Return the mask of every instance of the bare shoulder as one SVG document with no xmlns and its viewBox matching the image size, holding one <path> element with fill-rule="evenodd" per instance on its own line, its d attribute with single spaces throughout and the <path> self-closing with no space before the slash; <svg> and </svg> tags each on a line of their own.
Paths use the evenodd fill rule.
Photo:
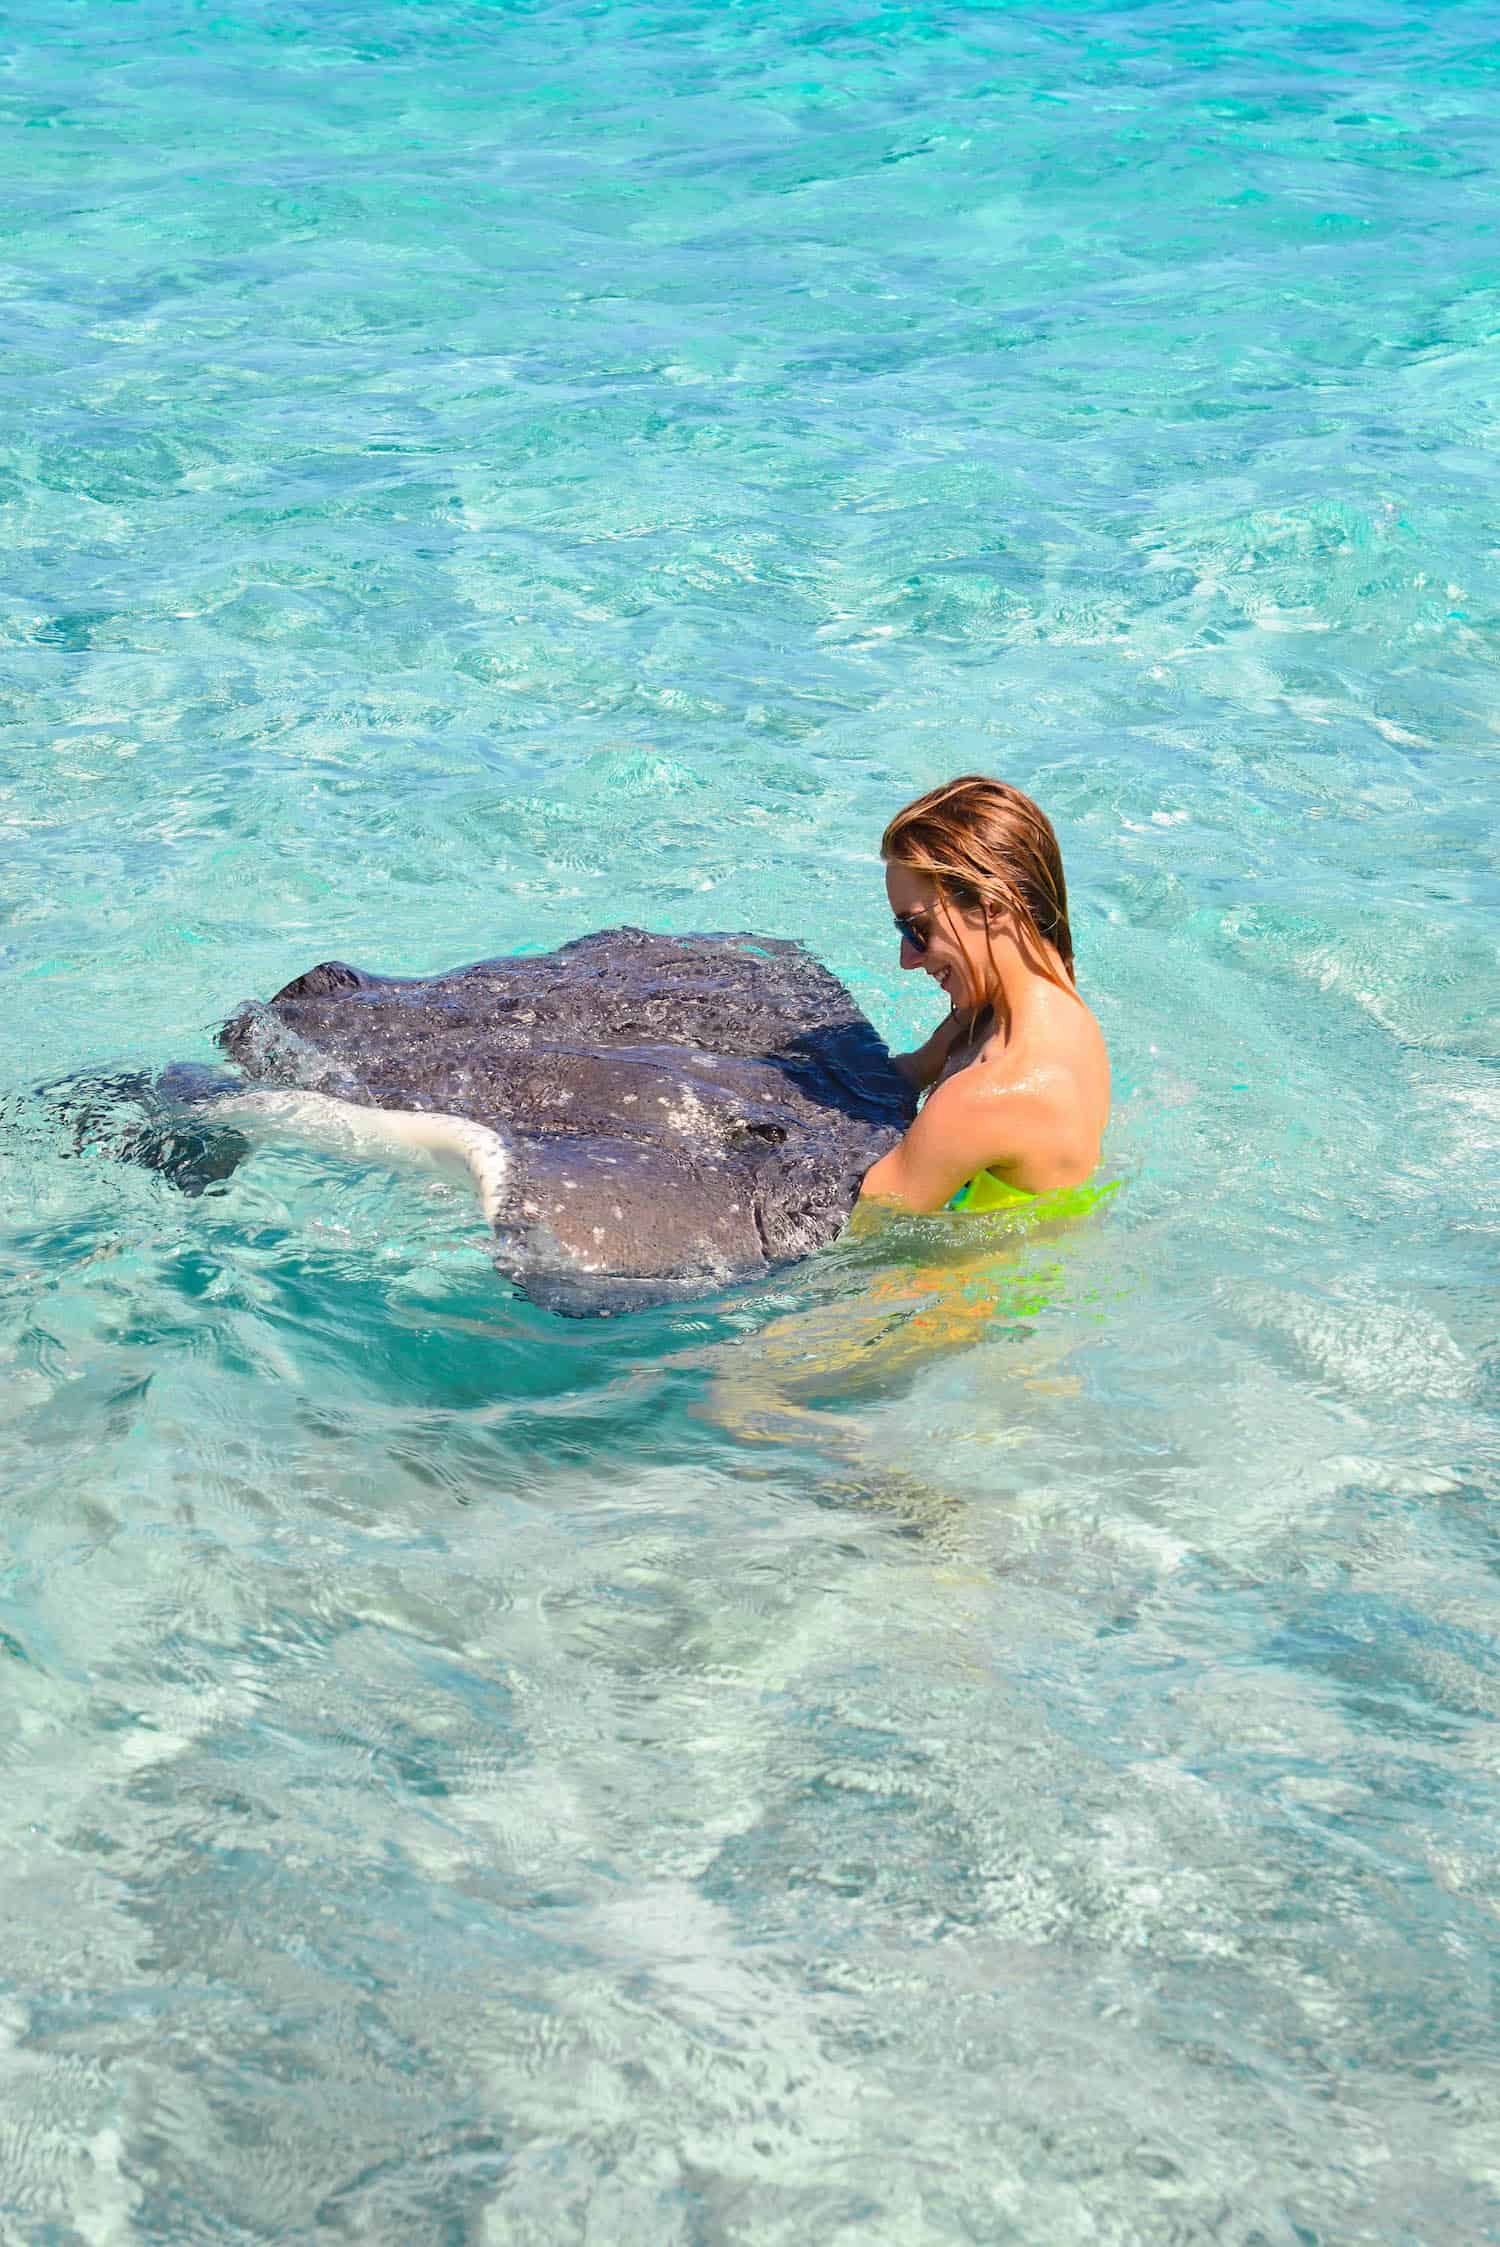
<svg viewBox="0 0 1500 2247">
<path fill-rule="evenodd" d="M 1110 1077 L 1107 1050 L 1096 1019 L 1081 1002 L 1073 1002 L 1061 1026 L 1062 1035 L 1009 1047 L 999 1037 L 990 1041 L 971 1070 L 964 1072 L 973 1117 L 995 1148 L 989 1159 L 1017 1183 L 1037 1192 L 1081 1181 L 1099 1164 L 1110 1102 Z"/>
</svg>

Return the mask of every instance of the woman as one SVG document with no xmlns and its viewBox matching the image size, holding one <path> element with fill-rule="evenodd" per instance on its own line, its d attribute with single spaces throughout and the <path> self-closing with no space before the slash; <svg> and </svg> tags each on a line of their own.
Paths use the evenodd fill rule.
<svg viewBox="0 0 1500 2247">
<path fill-rule="evenodd" d="M 882 837 L 887 893 L 901 938 L 901 966 L 930 974 L 951 1001 L 950 1015 L 919 1050 L 896 1057 L 896 1066 L 919 1089 L 933 1088 L 904 1140 L 866 1174 L 861 1198 L 926 1213 L 951 1206 L 980 1210 L 1016 1207 L 1084 1185 L 1099 1162 L 1111 1091 L 1103 1033 L 1076 990 L 1064 875 L 1054 828 L 1032 799 L 1004 783 L 970 775 L 933 789 L 896 814 Z"/>
<path fill-rule="evenodd" d="M 881 1209 L 1011 1211 L 1051 1236 L 1052 1221 L 1083 1213 L 1112 1190 L 1091 1184 L 1109 1106 L 1109 1068 L 1102 1033 L 1075 989 L 1065 885 L 1055 833 L 1039 807 L 1017 789 L 968 775 L 918 798 L 891 821 L 882 840 L 887 892 L 900 934 L 902 967 L 927 971 L 952 1002 L 949 1016 L 919 1050 L 895 1057 L 897 1068 L 929 1097 L 905 1138 L 865 1175 L 854 1229 L 879 1237 Z M 945 1353 L 979 1342 L 997 1326 L 1028 1320 L 1051 1299 L 1061 1277 L 1055 1262 L 1038 1262 L 1030 1224 L 1027 1249 L 1003 1255 L 987 1232 L 927 1245 L 925 1262 L 899 1260 L 867 1277 L 857 1301 L 842 1287 L 833 1299 L 778 1321 L 728 1357 L 712 1392 L 711 1414 L 742 1437 L 842 1445 L 866 1475 L 865 1429 L 858 1417 L 829 1415 L 830 1394 L 849 1402 Z"/>
</svg>

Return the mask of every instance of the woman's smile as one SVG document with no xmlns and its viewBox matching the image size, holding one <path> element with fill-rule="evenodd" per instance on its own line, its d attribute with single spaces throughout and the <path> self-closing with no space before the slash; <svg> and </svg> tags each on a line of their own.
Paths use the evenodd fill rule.
<svg viewBox="0 0 1500 2247">
<path fill-rule="evenodd" d="M 970 929 L 964 916 L 938 897 L 930 878 L 895 864 L 886 867 L 887 893 L 901 938 L 900 963 L 905 970 L 919 969 L 935 982 L 954 1008 L 974 1005 L 982 998 L 985 980 L 983 955 L 971 957 L 983 945 L 980 928 Z"/>
</svg>

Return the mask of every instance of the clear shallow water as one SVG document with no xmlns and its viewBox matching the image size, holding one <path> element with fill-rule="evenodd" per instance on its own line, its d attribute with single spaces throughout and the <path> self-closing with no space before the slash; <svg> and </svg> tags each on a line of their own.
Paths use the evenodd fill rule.
<svg viewBox="0 0 1500 2247">
<path fill-rule="evenodd" d="M 940 1226 L 841 1249 L 764 1295 L 602 1326 L 555 1323 L 497 1289 L 469 1205 L 442 1187 L 278 1152 L 201 1202 L 62 1146 L 40 1112 L 12 1107 L 0 1180 L 3 1773 L 0 2205 L 17 2240 L 1438 2242 L 1500 2237 L 1500 2035 L 1496 2029 L 1496 1027 L 1498 67 L 1484 9 L 1124 8 L 188 7 L 17 9 L 2 24 L 5 1089 L 81 1066 L 199 1056 L 228 1005 L 329 954 L 416 970 L 623 920 L 804 935 L 895 1039 L 923 1026 L 924 996 L 897 973 L 872 853 L 884 817 L 918 785 L 975 764 L 1032 788 L 1063 830 L 1084 982 L 1115 1048 L 1122 1197 L 1040 1291 L 997 1275 L 997 1316 L 959 1336 L 902 1322 L 913 1275 L 952 1252 Z"/>
</svg>

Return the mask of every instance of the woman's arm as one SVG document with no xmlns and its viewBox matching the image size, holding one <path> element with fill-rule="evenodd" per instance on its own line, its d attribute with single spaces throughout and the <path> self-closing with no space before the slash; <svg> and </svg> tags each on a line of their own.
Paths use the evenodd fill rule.
<svg viewBox="0 0 1500 2247">
<path fill-rule="evenodd" d="M 944 1209 L 960 1187 L 981 1168 L 1005 1169 L 1026 1158 L 1033 1122 L 1034 1099 L 1029 1092 L 988 1084 L 980 1070 L 967 1067 L 933 1091 L 902 1141 L 865 1174 L 860 1199 L 892 1202 L 913 1213 L 929 1213 Z"/>
</svg>

